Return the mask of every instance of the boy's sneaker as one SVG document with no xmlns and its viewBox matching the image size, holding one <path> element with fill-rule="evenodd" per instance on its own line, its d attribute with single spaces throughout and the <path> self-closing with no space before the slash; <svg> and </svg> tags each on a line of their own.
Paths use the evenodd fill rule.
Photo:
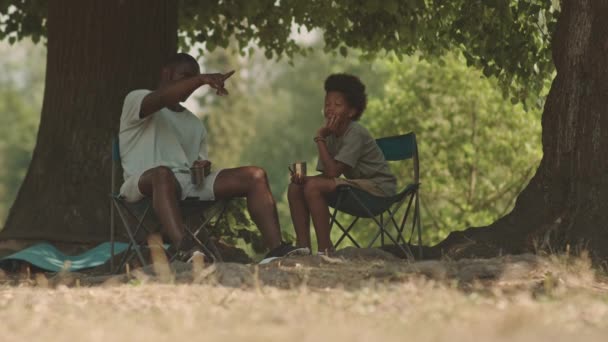
<svg viewBox="0 0 608 342">
<path fill-rule="evenodd" d="M 306 247 L 295 247 L 288 243 L 282 242 L 281 245 L 269 252 L 259 264 L 264 264 L 268 263 L 273 260 L 284 257 L 291 256 L 301 256 L 310 255 L 311 253 L 310 249 Z"/>
</svg>

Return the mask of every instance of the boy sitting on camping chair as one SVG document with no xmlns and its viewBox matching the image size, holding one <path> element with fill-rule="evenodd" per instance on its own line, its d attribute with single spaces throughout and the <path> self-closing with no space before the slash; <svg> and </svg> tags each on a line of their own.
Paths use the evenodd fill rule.
<svg viewBox="0 0 608 342">
<path fill-rule="evenodd" d="M 252 166 L 212 171 L 208 174 L 199 187 L 191 183 L 190 167 L 196 166 L 207 168 L 211 166 L 207 152 L 207 132 L 201 120 L 187 109 L 180 105 L 198 88 L 205 85 L 212 87 L 218 95 L 228 95 L 223 83 L 235 72 L 225 73 L 201 74 L 197 61 L 191 55 L 179 53 L 167 61 L 161 69 L 159 85 L 156 90 L 139 89 L 131 91 L 125 98 L 121 115 L 119 136 L 120 154 L 125 180 L 120 189 L 121 196 L 128 202 L 137 202 L 148 196 L 152 199 L 152 205 L 164 232 L 170 239 L 180 261 L 191 261 L 192 257 L 203 252 L 190 234 L 186 234 L 178 202 L 187 198 L 196 198 L 202 201 L 246 197 L 250 214 L 263 236 L 266 246 L 271 250 L 266 257 L 275 258 L 297 253 L 298 249 L 282 241 L 275 202 L 271 193 L 265 171 L 260 168 Z"/>
<path fill-rule="evenodd" d="M 292 175 L 292 182 L 289 186 L 288 197 L 291 214 L 297 238 L 297 246 L 310 251 L 311 247 L 310 234 L 310 218 L 312 218 L 318 244 L 318 254 L 325 254 L 333 252 L 334 248 L 330 238 L 330 226 L 329 198 L 336 195 L 339 186 L 349 186 L 379 197 L 390 197 L 396 194 L 396 177 L 392 174 L 381 150 L 365 127 L 357 122 L 365 110 L 367 99 L 364 85 L 357 76 L 345 74 L 332 74 L 325 80 L 325 101 L 323 113 L 327 121 L 318 131 L 314 139 L 318 150 L 318 169 L 322 174 L 311 177 Z M 346 178 L 339 178 L 342 174 Z"/>
</svg>

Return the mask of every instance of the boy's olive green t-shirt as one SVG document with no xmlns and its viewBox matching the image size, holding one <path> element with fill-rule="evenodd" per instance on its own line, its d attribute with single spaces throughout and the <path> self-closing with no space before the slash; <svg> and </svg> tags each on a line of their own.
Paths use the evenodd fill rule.
<svg viewBox="0 0 608 342">
<path fill-rule="evenodd" d="M 396 178 L 391 172 L 382 152 L 374 139 L 365 127 L 352 120 L 343 136 L 338 137 L 331 135 L 326 138 L 327 147 L 330 155 L 337 161 L 344 163 L 350 167 L 343 175 L 348 179 L 366 179 L 371 181 L 375 184 L 383 191 L 386 196 L 393 196 L 396 192 Z M 319 158 L 317 166 L 317 171 L 323 171 L 324 167 L 322 162 Z"/>
</svg>

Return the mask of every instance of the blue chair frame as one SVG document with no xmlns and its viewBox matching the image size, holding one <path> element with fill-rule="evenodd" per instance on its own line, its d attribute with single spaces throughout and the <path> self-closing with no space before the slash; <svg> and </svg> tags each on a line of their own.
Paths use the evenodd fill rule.
<svg viewBox="0 0 608 342">
<path fill-rule="evenodd" d="M 381 138 L 376 140 L 387 161 L 398 161 L 413 160 L 413 170 L 414 180 L 396 195 L 389 197 L 381 197 L 372 195 L 362 190 L 346 185 L 338 186 L 335 195 L 329 198 L 329 206 L 334 208 L 330 222 L 330 229 L 335 223 L 343 233 L 334 246 L 338 247 L 347 237 L 356 247 L 362 247 L 350 233 L 360 218 L 372 219 L 379 229 L 366 247 L 372 247 L 380 236 L 381 246 L 385 246 L 385 236 L 409 258 L 414 258 L 409 246 L 416 229 L 418 238 L 418 257 L 422 259 L 422 244 L 419 188 L 420 190 L 418 149 L 415 132 L 402 135 Z M 336 219 L 338 211 L 348 214 L 355 217 L 347 228 Z M 406 224 L 411 211 L 413 211 L 410 237 L 407 243 L 405 238 L 406 232 Z M 396 216 L 398 212 L 407 201 L 407 206 L 400 223 L 397 223 Z M 393 236 L 387 228 L 394 227 L 397 237 Z"/>
</svg>

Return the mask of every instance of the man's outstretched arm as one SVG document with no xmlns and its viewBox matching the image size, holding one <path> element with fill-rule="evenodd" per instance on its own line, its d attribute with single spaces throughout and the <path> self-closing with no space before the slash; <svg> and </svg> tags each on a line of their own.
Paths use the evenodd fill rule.
<svg viewBox="0 0 608 342">
<path fill-rule="evenodd" d="M 209 85 L 218 91 L 218 94 L 227 93 L 224 87 L 224 81 L 234 73 L 234 71 L 224 74 L 219 73 L 211 74 L 200 74 L 177 81 L 158 89 L 146 95 L 142 101 L 139 114 L 140 118 L 144 118 L 163 108 L 177 103 L 181 101 L 195 90 L 204 85 Z"/>
</svg>

